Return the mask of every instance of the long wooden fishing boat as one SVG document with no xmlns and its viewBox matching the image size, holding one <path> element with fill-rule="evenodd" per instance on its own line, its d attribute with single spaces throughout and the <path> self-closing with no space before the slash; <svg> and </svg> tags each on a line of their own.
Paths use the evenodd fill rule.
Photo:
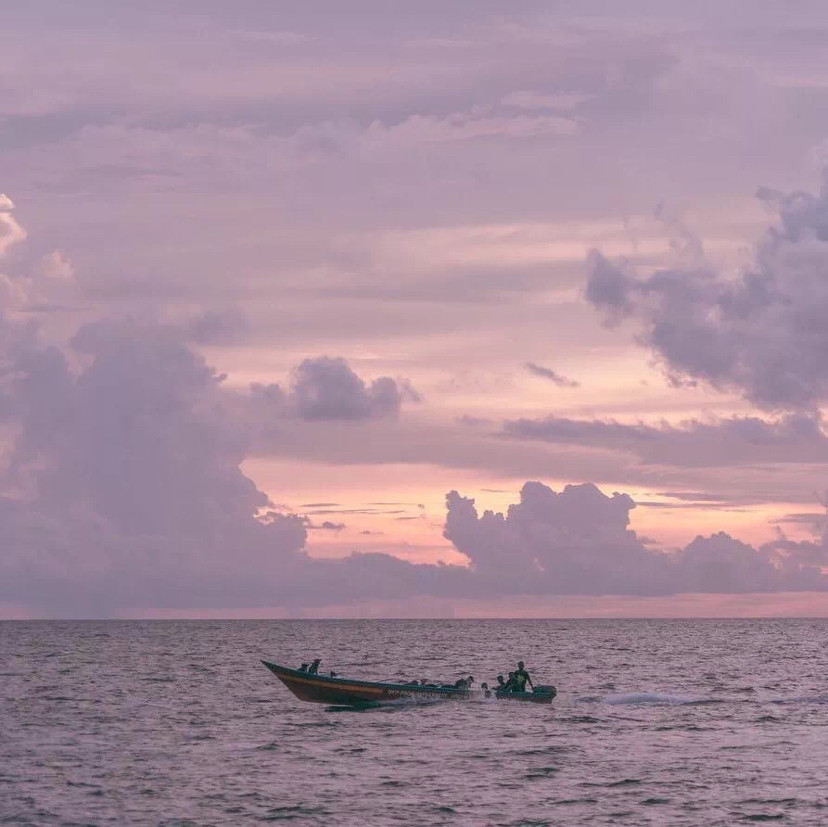
<svg viewBox="0 0 828 827">
<path fill-rule="evenodd" d="M 459 688 L 426 684 L 377 682 L 327 676 L 282 666 L 262 659 L 262 664 L 271 672 L 300 700 L 337 706 L 361 707 L 403 700 L 472 700 L 489 697 L 505 700 L 550 704 L 558 692 L 553 685 L 537 686 L 533 692 L 505 692 L 492 690 Z"/>
</svg>

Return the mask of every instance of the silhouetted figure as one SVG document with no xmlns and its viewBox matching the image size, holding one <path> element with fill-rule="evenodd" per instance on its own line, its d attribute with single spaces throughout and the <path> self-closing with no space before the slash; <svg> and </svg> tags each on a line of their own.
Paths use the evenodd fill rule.
<svg viewBox="0 0 828 827">
<path fill-rule="evenodd" d="M 312 662 L 308 670 L 309 674 L 317 674 L 319 666 L 321 662 L 321 659 L 317 658 L 312 661 Z"/>
<path fill-rule="evenodd" d="M 525 668 L 524 662 L 520 661 L 518 664 L 518 669 L 513 673 L 514 675 L 515 691 L 525 692 L 527 683 L 534 691 L 534 686 L 528 672 Z"/>
<path fill-rule="evenodd" d="M 337 674 L 334 670 L 330 671 L 330 677 L 336 677 L 337 675 Z"/>
<path fill-rule="evenodd" d="M 499 674 L 497 677 L 497 685 L 496 690 L 505 690 L 506 684 L 503 675 Z"/>
<path fill-rule="evenodd" d="M 474 681 L 474 677 L 470 675 L 468 677 L 457 680 L 454 684 L 454 688 L 463 689 L 469 689 Z"/>
<path fill-rule="evenodd" d="M 508 677 L 505 683 L 502 688 L 504 692 L 505 691 L 509 692 L 516 691 L 515 672 L 509 672 Z"/>
<path fill-rule="evenodd" d="M 303 672 L 307 672 L 309 667 L 308 663 L 302 663 L 300 667 L 299 666 L 299 671 Z"/>
</svg>

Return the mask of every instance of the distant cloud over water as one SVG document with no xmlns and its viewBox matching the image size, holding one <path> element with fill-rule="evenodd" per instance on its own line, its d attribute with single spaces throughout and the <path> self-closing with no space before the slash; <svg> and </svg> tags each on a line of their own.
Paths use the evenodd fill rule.
<svg viewBox="0 0 828 827">
<path fill-rule="evenodd" d="M 592 253 L 590 277 L 586 287 L 586 299 L 613 324 L 628 319 L 641 331 L 641 341 L 658 356 L 674 380 L 704 381 L 717 388 L 738 390 L 753 403 L 768 409 L 811 409 L 828 400 L 828 258 L 828 182 L 818 194 L 796 192 L 785 195 L 762 190 L 761 197 L 778 209 L 780 221 L 768 230 L 756 249 L 756 265 L 733 278 L 702 264 L 693 268 L 659 269 L 648 275 L 637 275 L 622 263 L 612 263 L 599 252 Z"/>
</svg>

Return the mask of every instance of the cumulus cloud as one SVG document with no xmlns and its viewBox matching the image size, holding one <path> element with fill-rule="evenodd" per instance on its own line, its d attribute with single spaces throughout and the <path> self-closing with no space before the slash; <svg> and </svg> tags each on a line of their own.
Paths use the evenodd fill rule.
<svg viewBox="0 0 828 827">
<path fill-rule="evenodd" d="M 0 192 L 0 257 L 4 256 L 12 245 L 26 239 L 26 231 L 18 222 L 13 214 L 14 206 L 14 202 L 6 195 Z"/>
<path fill-rule="evenodd" d="M 97 323 L 82 327 L 73 339 L 73 349 L 84 368 L 74 373 L 62 351 L 31 342 L 5 354 L 9 368 L 3 378 L 4 416 L 18 431 L 7 472 L 0 479 L 2 490 L 2 598 L 19 601 L 22 596 L 51 611 L 98 613 L 155 594 L 155 601 L 214 599 L 226 588 L 230 593 L 249 577 L 249 567 L 272 574 L 299 563 L 306 530 L 299 517 L 277 513 L 262 492 L 239 469 L 246 452 L 245 439 L 225 416 L 220 377 L 182 342 L 180 331 L 160 326 Z"/>
<path fill-rule="evenodd" d="M 363 421 L 397 416 L 404 401 L 420 401 L 420 396 L 406 380 L 382 376 L 368 383 L 352 370 L 344 358 L 322 356 L 303 360 L 294 370 L 289 389 L 284 391 L 278 384 L 253 383 L 250 387 L 250 408 L 257 412 L 258 419 L 264 424 L 279 417 L 295 417 L 306 422 L 323 421 Z"/>
<path fill-rule="evenodd" d="M 43 278 L 60 282 L 71 282 L 75 275 L 75 268 L 65 252 L 60 250 L 55 250 L 43 256 L 37 264 L 36 273 Z"/>
<path fill-rule="evenodd" d="M 340 560 L 314 560 L 303 550 L 308 529 L 341 532 L 342 524 L 332 521 L 312 525 L 305 517 L 281 512 L 240 469 L 249 448 L 249 433 L 237 416 L 221 376 L 187 345 L 185 332 L 172 326 L 99 322 L 83 326 L 72 340 L 72 360 L 56 348 L 40 344 L 29 328 L 5 343 L 1 419 L 18 430 L 10 460 L 0 475 L 0 598 L 49 614 L 100 615 L 128 607 L 226 607 L 250 605 L 313 606 L 375 598 L 398 599 L 420 594 L 453 598 L 530 594 L 666 594 L 685 591 L 741 591 L 825 588 L 818 566 L 825 560 L 821 543 L 795 544 L 782 538 L 767 548 L 754 549 L 722 534 L 695 541 L 676 555 L 653 551 L 628 527 L 633 500 L 623 493 L 607 496 L 591 485 L 568 486 L 559 494 L 539 482 L 528 482 L 507 514 L 477 514 L 473 500 L 449 493 L 445 535 L 469 560 L 469 566 L 413 565 L 386 554 L 359 554 Z"/>
<path fill-rule="evenodd" d="M 755 267 L 732 278 L 709 267 L 663 269 L 643 277 L 623 263 L 612 263 L 597 251 L 592 254 L 585 297 L 611 324 L 630 319 L 638 331 L 639 340 L 661 360 L 673 381 L 703 381 L 718 389 L 736 389 L 754 404 L 771 409 L 810 409 L 828 399 L 828 276 L 828 178 L 817 195 L 801 192 L 784 195 L 763 190 L 759 196 L 778 210 L 780 222 L 768 229 L 756 250 Z"/>
<path fill-rule="evenodd" d="M 306 359 L 295 369 L 292 392 L 298 414 L 301 418 L 311 420 L 350 419 L 357 420 L 398 414 L 403 398 L 410 392 L 390 377 L 380 377 L 368 385 L 352 371 L 344 359 L 323 356 L 313 359 Z"/>
<path fill-rule="evenodd" d="M 472 499 L 462 497 L 455 491 L 448 493 L 445 535 L 470 561 L 474 572 L 484 579 L 496 580 L 504 592 L 535 594 L 669 594 L 683 592 L 760 592 L 782 590 L 828 590 L 828 578 L 819 567 L 825 561 L 824 544 L 781 541 L 756 549 L 721 532 L 706 538 L 698 537 L 683 549 L 671 554 L 647 548 L 650 544 L 629 528 L 629 513 L 636 503 L 626 494 L 605 495 L 592 484 L 568 485 L 559 493 L 539 482 L 526 482 L 520 493 L 520 501 L 510 506 L 505 514 L 486 511 L 479 516 Z"/>
<path fill-rule="evenodd" d="M 363 583 L 343 589 L 351 567 L 363 569 L 367 562 L 317 561 L 305 554 L 308 519 L 279 509 L 240 469 L 255 436 L 238 404 L 238 394 L 227 390 L 221 376 L 189 345 L 192 329 L 154 321 L 102 320 L 81 325 L 65 348 L 44 342 L 35 323 L 0 309 L 0 422 L 7 445 L 0 471 L 0 600 L 23 604 L 46 614 L 100 615 L 128 606 L 229 606 L 250 603 L 317 604 L 365 593 Z M 327 414 L 353 413 L 355 395 L 376 415 L 395 409 L 397 385 L 379 380 L 367 386 L 339 360 L 321 360 L 334 368 L 334 378 L 351 377 L 346 393 L 328 393 L 327 375 L 307 377 L 309 360 L 300 376 L 312 405 L 314 387 Z M 379 567 L 375 583 L 394 572 L 393 563 Z M 339 532 L 344 526 L 327 520 L 319 528 Z M 261 391 L 263 397 L 282 399 L 273 387 Z M 8 277 L 13 288 L 29 280 Z"/>
<path fill-rule="evenodd" d="M 818 571 L 820 545 L 778 541 L 771 549 L 754 549 L 724 535 L 698 540 L 673 557 L 647 548 L 628 525 L 633 500 L 625 494 L 604 495 L 593 485 L 569 486 L 559 493 L 538 482 L 527 483 L 508 513 L 478 516 L 472 500 L 449 493 L 445 535 L 468 559 L 471 566 L 413 565 L 385 554 L 359 554 L 340 560 L 312 560 L 303 549 L 310 524 L 305 517 L 280 512 L 239 468 L 249 449 L 249 434 L 235 413 L 221 377 L 187 345 L 184 331 L 168 326 L 100 322 L 83 326 L 71 342 L 76 370 L 61 350 L 40 344 L 28 331 L 4 349 L 1 417 L 19 432 L 10 461 L 0 476 L 0 598 L 53 614 L 104 614 L 126 607 L 312 606 L 374 598 L 397 599 L 417 595 L 480 597 L 511 594 L 664 594 L 690 590 L 733 591 L 825 588 L 825 579 Z M 342 525 L 329 520 L 319 529 L 340 532 Z"/>
</svg>

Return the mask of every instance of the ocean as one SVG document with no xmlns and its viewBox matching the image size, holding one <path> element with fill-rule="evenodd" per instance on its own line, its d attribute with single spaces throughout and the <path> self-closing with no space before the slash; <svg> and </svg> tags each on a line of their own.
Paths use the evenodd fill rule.
<svg viewBox="0 0 828 827">
<path fill-rule="evenodd" d="M 603 620 L 47 621 L 0 623 L 0 823 L 39 825 L 238 825 L 285 821 L 298 825 L 727 825 L 768 821 L 800 825 L 828 825 L 828 620 Z M 560 694 L 551 706 L 492 701 L 399 704 L 359 712 L 299 702 L 260 664 L 260 657 L 293 666 L 315 657 L 323 658 L 321 671 L 371 679 L 448 681 L 469 673 L 488 682 L 523 658 L 535 682 L 556 684 Z"/>
</svg>

